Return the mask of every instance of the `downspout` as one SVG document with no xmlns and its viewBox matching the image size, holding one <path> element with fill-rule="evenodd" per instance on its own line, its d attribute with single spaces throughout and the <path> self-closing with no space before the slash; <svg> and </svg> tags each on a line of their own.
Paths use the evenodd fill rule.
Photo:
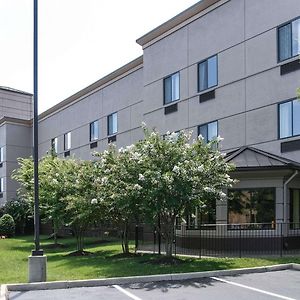
<svg viewBox="0 0 300 300">
<path fill-rule="evenodd" d="M 283 191 L 284 195 L 283 199 L 284 203 L 284 222 L 286 225 L 287 221 L 287 186 L 298 174 L 299 173 L 297 169 L 291 176 L 291 177 L 286 180 L 284 184 L 284 188 Z"/>
</svg>

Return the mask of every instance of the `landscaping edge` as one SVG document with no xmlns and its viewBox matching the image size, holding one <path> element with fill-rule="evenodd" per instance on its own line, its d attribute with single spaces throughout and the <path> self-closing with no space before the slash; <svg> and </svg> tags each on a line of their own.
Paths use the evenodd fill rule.
<svg viewBox="0 0 300 300">
<path fill-rule="evenodd" d="M 0 300 L 8 300 L 8 291 L 23 291 L 40 290 L 63 289 L 83 287 L 93 287 L 111 285 L 118 285 L 134 283 L 140 283 L 164 281 L 172 281 L 194 279 L 207 277 L 226 276 L 230 276 L 242 274 L 259 273 L 292 269 L 300 271 L 300 264 L 288 263 L 290 264 L 284 264 L 268 266 L 227 270 L 209 271 L 185 273 L 164 274 L 158 275 L 141 276 L 123 277 L 116 278 L 83 280 L 65 281 L 43 282 L 35 283 L 15 284 L 1 285 Z"/>
</svg>

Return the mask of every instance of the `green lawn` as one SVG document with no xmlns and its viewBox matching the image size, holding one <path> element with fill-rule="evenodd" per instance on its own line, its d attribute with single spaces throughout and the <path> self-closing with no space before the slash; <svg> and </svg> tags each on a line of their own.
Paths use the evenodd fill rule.
<svg viewBox="0 0 300 300">
<path fill-rule="evenodd" d="M 122 251 L 120 245 L 114 242 L 103 244 L 95 244 L 93 239 L 88 239 L 86 250 L 94 253 L 93 255 L 82 257 L 71 257 L 66 255 L 75 249 L 75 241 L 72 239 L 63 239 L 58 241 L 68 246 L 59 250 L 47 250 L 46 253 L 48 261 L 48 281 L 61 280 L 86 279 L 112 277 L 142 275 L 185 272 L 202 271 L 248 267 L 261 266 L 291 262 L 300 263 L 300 258 L 272 258 L 256 259 L 252 258 L 232 259 L 191 259 L 183 258 L 185 262 L 181 264 L 172 266 L 168 265 L 157 265 L 147 263 L 156 256 L 152 255 L 145 255 L 138 257 L 127 257 L 127 258 L 115 256 Z M 10 283 L 27 282 L 27 258 L 33 248 L 33 238 L 28 236 L 9 239 L 0 240 L 0 283 Z M 52 242 L 42 238 L 42 244 L 47 244 Z"/>
</svg>

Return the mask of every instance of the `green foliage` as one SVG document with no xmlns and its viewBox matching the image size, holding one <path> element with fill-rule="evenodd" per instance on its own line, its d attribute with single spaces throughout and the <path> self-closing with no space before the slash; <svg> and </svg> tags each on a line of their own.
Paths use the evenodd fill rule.
<svg viewBox="0 0 300 300">
<path fill-rule="evenodd" d="M 11 215 L 16 224 L 16 228 L 18 228 L 19 232 L 19 233 L 24 234 L 25 224 L 26 226 L 26 221 L 31 217 L 30 208 L 30 204 L 26 199 L 22 198 L 17 198 L 16 199 L 12 199 L 12 200 L 7 202 L 3 208 L 5 213 Z"/>
<path fill-rule="evenodd" d="M 14 220 L 12 216 L 8 214 L 4 214 L 0 219 L 0 235 L 8 237 L 10 237 L 14 236 L 15 232 L 15 224 Z"/>
</svg>

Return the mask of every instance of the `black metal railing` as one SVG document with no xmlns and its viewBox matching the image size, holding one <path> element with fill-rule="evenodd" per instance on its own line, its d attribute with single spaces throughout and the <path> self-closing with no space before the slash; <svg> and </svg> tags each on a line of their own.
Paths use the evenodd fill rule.
<svg viewBox="0 0 300 300">
<path fill-rule="evenodd" d="M 203 224 L 196 226 L 178 225 L 174 227 L 173 253 L 176 255 L 190 255 L 200 257 L 241 257 L 264 256 L 273 256 L 300 255 L 300 223 L 273 223 L 223 224 Z M 163 233 L 149 225 L 138 225 L 135 232 L 136 245 L 137 251 L 144 251 L 154 253 L 163 253 L 165 250 L 165 243 Z"/>
</svg>

